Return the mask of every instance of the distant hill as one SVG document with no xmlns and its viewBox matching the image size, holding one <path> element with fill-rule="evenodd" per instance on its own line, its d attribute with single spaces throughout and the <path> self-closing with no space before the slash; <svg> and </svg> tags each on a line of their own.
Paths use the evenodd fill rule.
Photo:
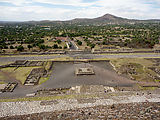
<svg viewBox="0 0 160 120">
<path fill-rule="evenodd" d="M 146 23 L 150 22 L 154 23 L 156 22 L 160 22 L 160 19 L 155 19 L 151 20 L 153 19 L 147 20 L 142 20 L 130 19 L 119 17 L 109 14 L 107 14 L 103 15 L 103 16 L 91 19 L 83 18 L 80 19 L 78 18 L 68 21 L 68 22 L 72 23 L 87 24 L 97 24 L 101 25 L 106 24 L 127 24 L 142 23 Z"/>
<path fill-rule="evenodd" d="M 26 24 L 24 23 L 31 24 L 45 25 L 58 24 L 80 24 L 84 25 L 82 24 L 87 25 L 98 25 L 113 24 L 128 24 L 143 23 L 158 23 L 156 22 L 160 23 L 160 19 L 156 19 L 142 20 L 130 19 L 119 17 L 109 14 L 107 14 L 103 15 L 103 16 L 91 19 L 87 18 L 76 18 L 72 20 L 64 21 L 53 21 L 47 20 L 39 21 L 35 21 L 19 22 L 14 22 L 4 21 L 0 21 L 0 25 L 4 24 L 8 24 L 11 23 L 9 24 L 21 23 Z"/>
</svg>

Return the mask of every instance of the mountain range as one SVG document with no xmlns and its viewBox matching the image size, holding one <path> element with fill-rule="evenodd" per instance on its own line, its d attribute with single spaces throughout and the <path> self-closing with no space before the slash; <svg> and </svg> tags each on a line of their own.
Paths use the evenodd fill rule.
<svg viewBox="0 0 160 120">
<path fill-rule="evenodd" d="M 160 23 L 160 19 L 156 19 L 142 20 L 134 19 L 130 19 L 119 17 L 109 14 L 107 14 L 103 15 L 103 16 L 91 19 L 87 18 L 76 18 L 72 20 L 64 21 L 53 21 L 47 20 L 39 21 L 35 21 L 19 22 L 4 21 L 0 21 L 1 26 L 2 24 L 15 23 L 21 23 L 34 24 L 43 25 L 58 24 L 56 23 L 61 24 L 65 23 L 68 24 L 78 24 L 82 25 L 80 24 L 87 25 L 98 25 L 113 24 L 128 24 L 143 23 Z"/>
</svg>

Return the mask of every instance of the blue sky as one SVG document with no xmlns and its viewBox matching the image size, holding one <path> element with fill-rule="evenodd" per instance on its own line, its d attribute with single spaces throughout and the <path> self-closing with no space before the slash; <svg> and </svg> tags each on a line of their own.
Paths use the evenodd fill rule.
<svg viewBox="0 0 160 120">
<path fill-rule="evenodd" d="M 18 21 L 39 20 L 68 20 L 76 18 L 93 18 L 101 16 L 107 13 L 122 17 L 134 19 L 160 19 L 160 0 L 0 0 L 0 21 Z"/>
</svg>

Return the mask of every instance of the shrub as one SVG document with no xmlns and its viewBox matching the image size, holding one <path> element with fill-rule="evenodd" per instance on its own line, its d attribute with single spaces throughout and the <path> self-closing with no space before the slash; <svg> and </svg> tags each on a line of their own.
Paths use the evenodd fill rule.
<svg viewBox="0 0 160 120">
<path fill-rule="evenodd" d="M 58 47 L 57 43 L 56 45 L 55 43 L 53 46 L 53 49 L 57 49 Z"/>
<path fill-rule="evenodd" d="M 17 51 L 23 51 L 24 49 L 25 48 L 21 45 L 17 47 Z"/>
</svg>

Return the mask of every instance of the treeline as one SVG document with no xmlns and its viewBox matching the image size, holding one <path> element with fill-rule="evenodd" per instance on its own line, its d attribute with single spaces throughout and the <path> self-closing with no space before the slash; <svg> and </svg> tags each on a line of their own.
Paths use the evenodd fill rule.
<svg viewBox="0 0 160 120">
<path fill-rule="evenodd" d="M 43 45 L 45 36 L 54 37 L 67 37 L 67 36 L 71 38 L 76 37 L 80 37 L 78 36 L 85 37 L 86 44 L 92 48 L 96 45 L 95 44 L 90 42 L 87 38 L 94 38 L 95 41 L 99 40 L 103 40 L 101 44 L 114 44 L 122 46 L 126 46 L 134 48 L 152 48 L 155 44 L 159 43 L 160 37 L 160 24 L 158 23 L 149 23 L 144 24 L 140 23 L 142 24 L 138 24 L 128 25 L 130 24 L 122 25 L 109 25 L 103 26 L 83 25 L 63 24 L 54 24 L 50 26 L 49 25 L 49 29 L 44 29 L 47 27 L 38 25 L 30 24 L 21 24 L 5 25 L 4 27 L 0 27 L 0 49 L 5 49 L 9 48 L 11 49 L 15 48 L 11 45 L 18 43 L 16 44 L 21 44 L 22 47 L 24 43 L 25 44 L 29 44 L 28 48 L 39 46 L 40 48 L 44 48 L 44 45 Z M 115 43 L 113 42 L 115 38 L 120 42 Z M 81 41 L 77 41 L 79 45 L 82 45 Z"/>
</svg>

